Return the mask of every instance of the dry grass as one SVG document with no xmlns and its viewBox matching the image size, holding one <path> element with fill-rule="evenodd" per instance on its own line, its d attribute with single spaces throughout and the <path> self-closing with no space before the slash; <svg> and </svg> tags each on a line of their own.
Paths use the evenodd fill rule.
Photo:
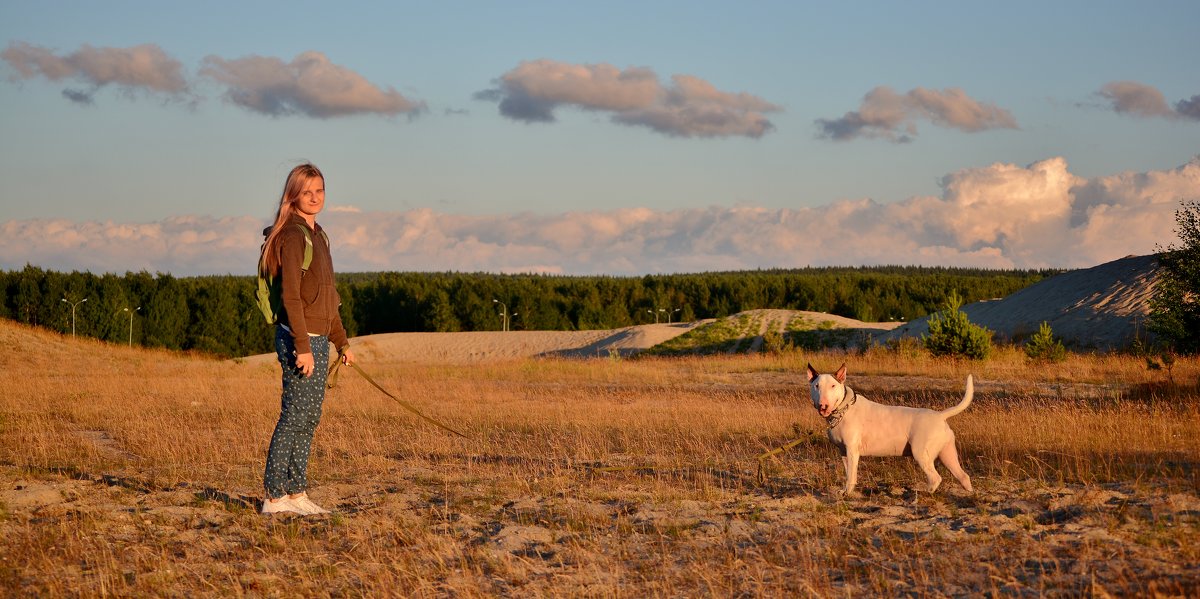
<svg viewBox="0 0 1200 599">
<path fill-rule="evenodd" d="M 520 360 L 469 365 L 362 364 L 376 379 L 427 413 L 473 436 L 459 440 L 412 417 L 347 370 L 327 400 L 310 467 L 313 498 L 338 512 L 322 519 L 257 515 L 264 453 L 279 409 L 277 367 L 211 360 L 68 339 L 0 322 L 0 339 L 13 350 L 0 357 L 0 497 L 0 595 L 415 595 L 446 596 L 947 595 L 1196 594 L 1200 588 L 1199 363 L 1181 359 L 1171 381 L 1129 356 L 1076 356 L 1054 366 L 1031 366 L 1012 349 L 983 364 L 939 361 L 917 352 L 872 350 L 863 354 L 808 353 L 629 360 Z M 860 474 L 861 499 L 840 500 L 841 467 L 801 382 L 805 362 L 830 371 L 844 360 L 850 364 L 851 386 L 876 400 L 939 408 L 957 403 L 968 371 L 977 377 L 976 404 L 952 421 L 978 492 L 969 497 L 949 478 L 936 496 L 911 491 L 924 479 L 909 459 L 864 459 Z M 799 436 L 808 440 L 769 465 L 767 483 L 756 482 L 757 454 Z M 596 473 L 596 466 L 652 466 L 638 470 Z"/>
</svg>

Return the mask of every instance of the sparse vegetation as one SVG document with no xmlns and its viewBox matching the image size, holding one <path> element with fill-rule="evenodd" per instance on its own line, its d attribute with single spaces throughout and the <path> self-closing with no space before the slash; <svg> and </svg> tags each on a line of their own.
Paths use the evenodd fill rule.
<svg viewBox="0 0 1200 599">
<path fill-rule="evenodd" d="M 241 364 L 61 336 L 0 322 L 0 381 L 13 391 L 0 397 L 0 596 L 428 595 L 433 596 L 715 596 L 1040 595 L 1191 596 L 1200 588 L 1200 450 L 1193 435 L 1200 425 L 1200 388 L 1166 384 L 1135 355 L 1068 355 L 1049 380 L 1033 380 L 1021 349 L 998 345 L 987 362 L 963 362 L 877 347 L 851 360 L 854 390 L 891 403 L 941 408 L 956 403 L 967 371 L 976 374 L 976 400 L 954 423 L 963 460 L 978 489 L 973 497 L 948 489 L 931 496 L 910 490 L 923 478 L 908 458 L 876 458 L 860 472 L 861 500 L 840 500 L 841 463 L 803 389 L 803 364 L 834 365 L 848 358 L 843 351 L 764 353 L 628 360 L 516 360 L 455 365 L 390 361 L 381 353 L 366 365 L 377 380 L 427 413 L 472 435 L 468 441 L 452 437 L 402 412 L 363 381 L 345 373 L 328 398 L 309 470 L 315 500 L 339 511 L 331 519 L 258 516 L 262 462 L 277 410 L 277 367 L 248 360 Z M 799 446 L 767 461 L 764 484 L 757 482 L 757 456 L 796 437 Z M 1182 357 L 1174 365 L 1177 380 L 1197 381 L 1200 361 Z M 600 473 L 598 466 L 627 466 L 626 470 Z"/>
</svg>

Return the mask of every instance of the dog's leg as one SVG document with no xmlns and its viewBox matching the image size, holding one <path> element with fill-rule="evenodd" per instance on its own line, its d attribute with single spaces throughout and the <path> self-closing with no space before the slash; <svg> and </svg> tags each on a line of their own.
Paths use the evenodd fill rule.
<svg viewBox="0 0 1200 599">
<path fill-rule="evenodd" d="M 939 455 L 941 461 L 968 493 L 973 493 L 973 490 L 970 478 L 960 465 L 958 454 L 954 440 L 952 439 L 944 447 Z"/>
<path fill-rule="evenodd" d="M 936 469 L 934 461 L 935 457 L 925 450 L 918 452 L 914 452 L 914 458 L 927 476 L 930 494 L 936 491 L 942 480 Z"/>
<path fill-rule="evenodd" d="M 843 491 L 843 495 L 849 497 L 854 496 L 856 483 L 859 458 L 860 456 L 858 451 L 847 448 L 847 452 L 843 459 L 846 473 L 846 485 Z"/>
</svg>

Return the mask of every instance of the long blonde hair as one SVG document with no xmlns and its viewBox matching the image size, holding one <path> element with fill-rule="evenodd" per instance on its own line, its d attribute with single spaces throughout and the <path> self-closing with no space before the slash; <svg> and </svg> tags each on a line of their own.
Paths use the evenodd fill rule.
<svg viewBox="0 0 1200 599">
<path fill-rule="evenodd" d="M 295 202 L 299 197 L 306 183 L 314 178 L 320 178 L 324 183 L 324 177 L 321 171 L 314 165 L 310 163 L 304 163 L 293 168 L 286 179 L 280 199 L 274 225 L 267 231 L 259 266 L 260 274 L 268 276 L 277 273 L 281 265 L 278 237 L 286 224 L 296 212 Z"/>
</svg>

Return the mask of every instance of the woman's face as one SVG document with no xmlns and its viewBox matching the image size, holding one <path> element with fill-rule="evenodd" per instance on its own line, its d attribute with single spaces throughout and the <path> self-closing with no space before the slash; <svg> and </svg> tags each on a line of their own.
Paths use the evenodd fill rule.
<svg viewBox="0 0 1200 599">
<path fill-rule="evenodd" d="M 303 184 L 301 192 L 295 201 L 296 209 L 303 215 L 310 217 L 315 217 L 323 208 L 325 197 L 324 182 L 321 177 L 312 177 Z"/>
</svg>

